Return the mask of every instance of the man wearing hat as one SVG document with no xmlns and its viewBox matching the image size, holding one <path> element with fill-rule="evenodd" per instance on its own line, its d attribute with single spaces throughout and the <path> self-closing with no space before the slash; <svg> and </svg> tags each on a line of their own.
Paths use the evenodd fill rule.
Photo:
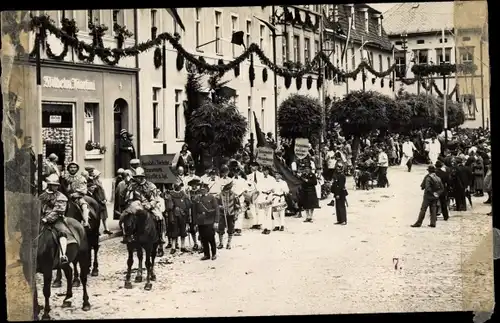
<svg viewBox="0 0 500 323">
<path fill-rule="evenodd" d="M 117 221 L 120 217 L 122 211 L 123 212 L 126 206 L 126 194 L 128 191 L 128 187 L 132 181 L 132 172 L 129 170 L 124 170 L 121 176 L 122 180 L 117 184 L 116 191 L 114 195 L 116 200 L 115 201 L 115 206 L 113 219 Z"/>
<path fill-rule="evenodd" d="M 135 149 L 133 145 L 133 139 L 134 135 L 132 133 L 128 132 L 127 133 L 127 138 L 129 141 L 132 149 L 131 152 L 131 157 L 132 159 L 137 158 Z"/>
<path fill-rule="evenodd" d="M 444 190 L 444 186 L 440 178 L 436 174 L 436 170 L 434 164 L 427 167 L 428 173 L 421 184 L 421 189 L 424 190 L 423 199 L 421 207 L 417 221 L 410 227 L 420 227 L 425 217 L 425 214 L 428 207 L 430 210 L 430 223 L 429 227 L 435 227 L 437 220 L 437 204 L 440 196 Z"/>
<path fill-rule="evenodd" d="M 332 178 L 331 191 L 334 197 L 335 213 L 338 221 L 334 224 L 343 225 L 347 225 L 347 220 L 346 197 L 348 193 L 345 186 L 346 184 L 346 177 L 343 170 L 345 166 L 340 162 L 336 164 L 336 169 Z"/>
<path fill-rule="evenodd" d="M 219 205 L 215 196 L 208 194 L 209 186 L 207 183 L 202 183 L 200 187 L 200 196 L 196 198 L 193 204 L 193 216 L 197 223 L 203 248 L 204 256 L 201 260 L 206 260 L 210 259 L 210 250 L 212 254 L 212 260 L 216 260 L 216 251 L 215 232 L 218 228 L 220 214 Z"/>
<path fill-rule="evenodd" d="M 86 177 L 87 181 L 87 185 L 89 194 L 91 196 L 100 204 L 101 208 L 100 216 L 103 224 L 104 234 L 112 234 L 112 232 L 108 230 L 107 223 L 108 214 L 107 209 L 107 200 L 104 188 L 102 183 L 100 179 L 101 172 L 95 169 L 95 167 L 91 165 L 85 167 L 85 169 L 88 173 L 88 177 Z"/>
<path fill-rule="evenodd" d="M 138 159 L 131 159 L 130 162 L 130 166 L 129 170 L 131 171 L 133 176 L 135 176 L 136 170 L 140 165 L 140 160 Z"/>
<path fill-rule="evenodd" d="M 409 137 L 405 137 L 402 146 L 402 151 L 401 166 L 405 165 L 409 171 L 407 172 L 411 172 L 411 170 L 413 162 L 414 151 L 418 151 L 414 144 L 410 139 Z"/>
<path fill-rule="evenodd" d="M 187 190 L 189 198 L 192 204 L 200 195 L 200 186 L 201 182 L 199 178 L 198 179 L 196 175 L 187 183 L 189 189 Z M 196 237 L 196 222 L 193 215 L 193 209 L 191 208 L 189 216 L 189 232 L 191 235 L 194 244 L 193 246 L 193 250 L 198 250 L 199 248 Z"/>
<path fill-rule="evenodd" d="M 47 177 L 52 174 L 56 174 L 59 178 L 60 176 L 60 171 L 58 165 L 57 166 L 58 157 L 55 153 L 51 153 L 48 158 L 48 159 L 45 163 L 43 171 L 43 177 Z"/>
<path fill-rule="evenodd" d="M 227 228 L 228 239 L 226 249 L 231 249 L 231 242 L 234 231 L 236 218 L 239 212 L 240 208 L 240 202 L 239 198 L 233 191 L 233 181 L 228 177 L 222 184 L 222 189 L 219 195 L 219 201 L 221 208 L 221 212 L 222 212 L 218 229 L 219 241 L 218 249 L 223 249 L 223 237 Z"/>
<path fill-rule="evenodd" d="M 56 174 L 51 174 L 46 178 L 47 188 L 39 197 L 41 204 L 41 220 L 42 224 L 46 224 L 51 226 L 57 230 L 61 252 L 60 260 L 62 264 L 68 264 L 68 259 L 66 255 L 67 243 L 67 234 L 68 230 L 64 221 L 64 217 L 66 212 L 68 200 L 65 195 L 58 191 L 60 185 L 59 178 Z"/>
<path fill-rule="evenodd" d="M 82 210 L 83 226 L 88 227 L 89 225 L 89 206 L 87 202 L 82 198 L 88 193 L 87 182 L 85 178 L 80 174 L 78 172 L 80 168 L 78 164 L 74 162 L 70 162 L 67 167 L 67 172 L 63 179 L 62 185 L 65 191 L 67 196 L 73 200 Z"/>
<path fill-rule="evenodd" d="M 189 221 L 191 206 L 191 202 L 186 192 L 182 189 L 181 182 L 173 185 L 174 189 L 168 192 L 169 197 L 165 202 L 165 209 L 168 214 L 168 225 L 169 236 L 172 240 L 172 245 L 171 254 L 174 254 L 179 247 L 178 242 L 179 235 L 181 239 L 181 252 L 187 252 L 185 245 L 185 239 L 187 235 L 186 226 Z"/>
<path fill-rule="evenodd" d="M 121 168 L 128 169 L 130 166 L 130 160 L 136 157 L 132 155 L 136 154 L 135 153 L 132 143 L 129 139 L 127 134 L 129 133 L 124 129 L 123 128 L 120 132 L 119 147 L 118 158 L 119 156 L 119 164 Z"/>
</svg>

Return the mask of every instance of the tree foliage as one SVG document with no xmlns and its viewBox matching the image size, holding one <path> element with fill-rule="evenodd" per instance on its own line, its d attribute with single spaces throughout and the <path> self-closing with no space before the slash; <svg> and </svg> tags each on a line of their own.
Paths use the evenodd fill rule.
<svg viewBox="0 0 500 323">
<path fill-rule="evenodd" d="M 189 127 L 191 122 L 191 118 L 194 111 L 198 109 L 201 105 L 205 98 L 201 92 L 202 88 L 201 81 L 201 75 L 194 73 L 188 73 L 185 88 L 187 100 L 187 105 L 184 111 L 184 116 L 186 121 L 185 138 L 185 143 L 187 143 L 190 151 L 195 154 L 199 151 L 196 140 L 195 141 Z"/>
<path fill-rule="evenodd" d="M 285 100 L 279 106 L 277 119 L 279 128 L 280 137 L 293 139 L 298 138 L 307 138 L 312 141 L 317 141 L 320 135 L 322 126 L 322 105 L 318 100 L 309 96 L 294 94 L 292 94 Z"/>
</svg>

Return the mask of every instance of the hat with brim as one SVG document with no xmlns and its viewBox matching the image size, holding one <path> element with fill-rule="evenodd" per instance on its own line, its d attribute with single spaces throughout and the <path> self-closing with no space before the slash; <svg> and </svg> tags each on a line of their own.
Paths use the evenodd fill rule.
<svg viewBox="0 0 500 323">
<path fill-rule="evenodd" d="M 90 173 L 91 172 L 96 169 L 95 168 L 94 166 L 86 166 L 84 169 L 88 172 Z"/>
<path fill-rule="evenodd" d="M 138 159 L 132 159 L 130 162 L 131 165 L 138 165 L 140 164 L 140 160 Z"/>
<path fill-rule="evenodd" d="M 145 177 L 145 174 L 141 172 L 142 173 L 137 173 L 132 176 L 136 177 Z"/>
<path fill-rule="evenodd" d="M 69 170 L 70 166 L 76 166 L 78 171 L 80 168 L 80 166 L 75 162 L 70 162 L 67 166 L 67 168 L 65 169 Z"/>
<path fill-rule="evenodd" d="M 190 186 L 196 186 L 201 184 L 201 181 L 198 179 L 193 179 L 189 181 L 188 184 Z"/>
<path fill-rule="evenodd" d="M 120 131 L 120 135 L 127 134 L 127 130 L 123 129 Z"/>
<path fill-rule="evenodd" d="M 49 185 L 60 185 L 59 178 L 56 174 L 50 174 L 45 180 L 46 184 Z"/>
</svg>

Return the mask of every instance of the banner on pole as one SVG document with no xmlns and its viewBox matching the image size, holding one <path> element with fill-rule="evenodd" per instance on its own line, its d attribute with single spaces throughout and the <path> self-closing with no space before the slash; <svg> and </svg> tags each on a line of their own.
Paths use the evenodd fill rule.
<svg viewBox="0 0 500 323">
<path fill-rule="evenodd" d="M 274 167 L 274 150 L 270 147 L 258 147 L 257 149 L 257 153 L 256 160 L 259 165 L 269 167 Z"/>
<path fill-rule="evenodd" d="M 295 139 L 295 153 L 296 157 L 300 159 L 304 158 L 308 155 L 310 148 L 309 140 L 306 138 L 299 138 Z"/>
</svg>

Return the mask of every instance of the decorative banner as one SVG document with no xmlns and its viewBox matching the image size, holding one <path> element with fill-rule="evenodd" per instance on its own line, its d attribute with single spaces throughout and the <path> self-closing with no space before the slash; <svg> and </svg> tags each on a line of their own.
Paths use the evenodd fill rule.
<svg viewBox="0 0 500 323">
<path fill-rule="evenodd" d="M 274 165 L 274 151 L 272 148 L 268 147 L 258 147 L 257 149 L 257 153 L 256 160 L 259 165 L 269 167 L 273 167 Z"/>
<path fill-rule="evenodd" d="M 141 167 L 144 169 L 146 178 L 149 181 L 156 184 L 173 184 L 179 181 L 178 177 L 174 175 L 171 169 L 171 162 L 174 156 L 170 155 L 144 155 L 140 157 Z"/>
<path fill-rule="evenodd" d="M 296 139 L 295 140 L 295 155 L 300 159 L 304 158 L 308 155 L 310 148 L 309 140 L 306 138 L 298 138 Z"/>
</svg>

